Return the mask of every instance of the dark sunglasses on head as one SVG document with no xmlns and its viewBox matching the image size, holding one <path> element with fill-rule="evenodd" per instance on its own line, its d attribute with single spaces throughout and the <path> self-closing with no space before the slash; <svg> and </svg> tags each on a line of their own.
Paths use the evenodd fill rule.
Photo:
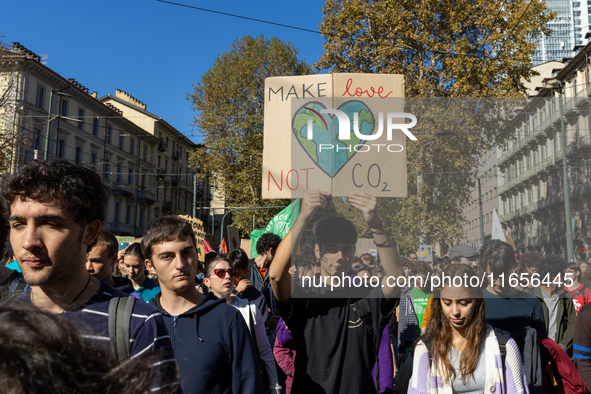
<svg viewBox="0 0 591 394">
<path fill-rule="evenodd" d="M 222 269 L 216 269 L 215 268 L 214 273 L 218 278 L 223 279 L 225 278 L 227 272 L 230 276 L 230 277 L 235 276 L 236 272 L 236 270 L 235 268 L 231 268 L 226 270 Z"/>
</svg>

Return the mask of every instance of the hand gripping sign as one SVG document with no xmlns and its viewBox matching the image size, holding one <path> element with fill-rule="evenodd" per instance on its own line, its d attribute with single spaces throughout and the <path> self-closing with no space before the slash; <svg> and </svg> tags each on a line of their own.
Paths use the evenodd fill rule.
<svg viewBox="0 0 591 394">
<path fill-rule="evenodd" d="M 265 100 L 263 174 L 262 184 L 263 198 L 300 198 L 309 190 L 317 189 L 330 191 L 333 196 L 347 196 L 354 191 L 363 191 L 378 197 L 406 197 L 407 188 L 406 165 L 406 142 L 417 140 L 411 131 L 418 121 L 415 115 L 404 112 L 403 77 L 399 75 L 371 74 L 333 74 L 308 76 L 267 78 L 265 85 Z"/>
</svg>

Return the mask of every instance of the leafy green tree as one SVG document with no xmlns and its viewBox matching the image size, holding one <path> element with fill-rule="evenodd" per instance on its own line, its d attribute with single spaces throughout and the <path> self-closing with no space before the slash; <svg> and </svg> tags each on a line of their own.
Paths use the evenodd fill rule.
<svg viewBox="0 0 591 394">
<path fill-rule="evenodd" d="M 291 44 L 274 37 L 270 39 L 263 37 L 244 36 L 234 42 L 230 50 L 222 53 L 215 61 L 213 65 L 194 86 L 193 93 L 187 96 L 197 114 L 193 122 L 204 136 L 203 148 L 191 154 L 191 161 L 202 174 L 213 174 L 218 188 L 224 190 L 227 206 L 252 207 L 282 205 L 290 204 L 288 200 L 262 200 L 261 193 L 263 139 L 264 92 L 265 78 L 276 76 L 289 76 L 311 74 L 310 67 L 302 60 L 298 60 L 298 50 Z M 253 213 L 256 213 L 258 228 L 264 227 L 267 223 L 279 210 L 260 210 L 258 211 L 238 211 L 233 214 L 233 226 L 237 227 L 245 234 L 250 234 Z"/>
<path fill-rule="evenodd" d="M 531 58 L 535 49 L 534 37 L 551 32 L 544 26 L 556 15 L 549 11 L 543 1 L 497 0 L 410 1 L 406 0 L 353 0 L 349 1 L 327 0 L 320 30 L 326 40 L 325 52 L 315 66 L 321 71 L 401 74 L 405 76 L 405 92 L 407 97 L 525 97 L 524 82 L 536 74 L 531 68 Z M 412 129 L 419 142 L 407 143 L 408 181 L 409 198 L 402 200 L 387 200 L 382 203 L 391 234 L 402 248 L 415 248 L 422 232 L 424 242 L 446 246 L 457 242 L 464 236 L 462 208 L 474 187 L 481 154 L 496 145 L 503 145 L 510 137 L 509 128 L 499 127 L 452 128 L 440 120 L 429 127 Z M 515 103 L 502 103 L 506 110 Z"/>
</svg>

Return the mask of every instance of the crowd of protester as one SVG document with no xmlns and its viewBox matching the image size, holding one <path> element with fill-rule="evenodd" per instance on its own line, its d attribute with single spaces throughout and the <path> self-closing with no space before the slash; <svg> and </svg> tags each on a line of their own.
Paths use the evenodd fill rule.
<svg viewBox="0 0 591 394">
<path fill-rule="evenodd" d="M 517 257 L 511 245 L 494 239 L 478 250 L 466 245 L 453 246 L 446 255 L 428 262 L 411 250 L 401 257 L 378 216 L 377 199 L 361 192 L 348 196 L 351 206 L 361 211 L 375 243 L 374 253 L 357 253 L 357 231 L 349 219 L 334 217 L 316 218 L 316 212 L 326 207 L 330 194 L 310 191 L 303 199 L 299 216 L 284 239 L 268 232 L 259 239 L 253 260 L 241 248 L 226 254 L 209 253 L 199 262 L 192 225 L 175 215 L 156 218 L 148 225 L 140 241 L 120 250 L 116 236 L 101 228 L 108 194 L 95 171 L 64 161 L 35 161 L 1 181 L 0 246 L 8 245 L 0 266 L 0 385 L 6 392 L 89 393 L 394 393 L 585 393 L 591 386 L 591 272 L 585 262 L 567 264 L 561 256 L 528 252 Z M 363 279 L 371 285 L 360 288 L 318 286 L 341 276 Z M 400 288 L 387 278 L 413 278 Z M 445 276 L 465 278 L 459 281 L 432 283 Z"/>
</svg>

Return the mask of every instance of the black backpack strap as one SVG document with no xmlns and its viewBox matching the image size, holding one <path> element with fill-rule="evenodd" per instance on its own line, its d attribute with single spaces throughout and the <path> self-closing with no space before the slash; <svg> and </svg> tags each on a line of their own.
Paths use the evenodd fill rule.
<svg viewBox="0 0 591 394">
<path fill-rule="evenodd" d="M 122 362 L 130 358 L 130 325 L 133 309 L 135 302 L 135 297 L 129 297 L 131 296 L 115 296 L 109 301 L 108 323 L 110 343 L 113 353 L 120 362 Z"/>
<path fill-rule="evenodd" d="M 373 325 L 371 311 L 369 307 L 369 302 L 367 298 L 364 298 L 353 302 L 348 298 L 348 303 L 354 306 L 354 308 L 359 317 L 363 322 L 372 345 L 373 350 L 375 355 L 376 365 L 376 374 L 375 383 L 377 392 L 379 392 L 379 343 Z M 381 341 L 381 335 L 379 339 Z"/>
<path fill-rule="evenodd" d="M 509 332 L 501 330 L 495 327 L 494 330 L 499 346 L 501 357 L 503 372 L 504 374 L 505 369 L 506 349 L 506 345 L 508 341 L 511 337 Z"/>
</svg>

